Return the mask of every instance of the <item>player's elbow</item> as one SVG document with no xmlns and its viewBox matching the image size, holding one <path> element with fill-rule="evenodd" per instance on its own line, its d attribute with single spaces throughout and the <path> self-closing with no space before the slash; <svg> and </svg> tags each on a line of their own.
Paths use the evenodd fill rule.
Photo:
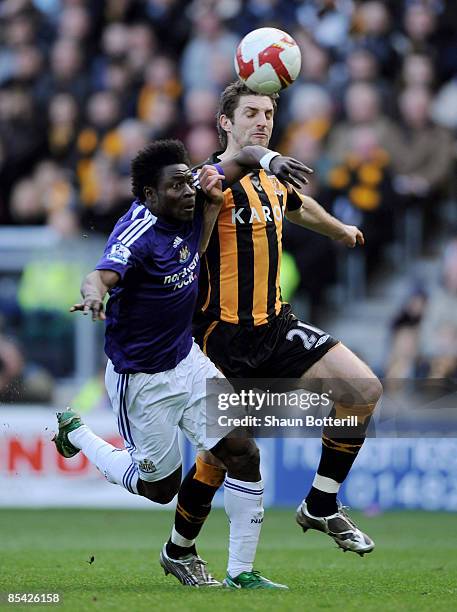
<svg viewBox="0 0 457 612">
<path fill-rule="evenodd" d="M 300 209 L 292 211 L 288 211 L 286 208 L 285 216 L 288 221 L 295 224 L 300 225 L 306 225 L 306 221 L 303 214 L 302 209 L 301 207 Z"/>
</svg>

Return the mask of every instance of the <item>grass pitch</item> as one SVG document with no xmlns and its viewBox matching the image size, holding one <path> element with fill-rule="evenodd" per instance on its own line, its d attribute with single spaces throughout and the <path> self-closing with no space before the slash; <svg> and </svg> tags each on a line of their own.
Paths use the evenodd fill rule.
<svg viewBox="0 0 457 612">
<path fill-rule="evenodd" d="M 266 576 L 289 585 L 289 592 L 234 591 L 194 589 L 182 586 L 171 576 L 165 577 L 158 563 L 158 553 L 170 530 L 173 516 L 171 512 L 60 510 L 1 510 L 0 515 L 0 591 L 2 595 L 1 609 L 28 610 L 37 606 L 5 603 L 5 592 L 59 593 L 62 601 L 57 610 L 81 611 L 92 610 L 200 612 L 253 611 L 344 610 L 395 611 L 401 610 L 448 611 L 457 609 L 457 534 L 455 514 L 390 513 L 371 518 L 353 514 L 360 524 L 376 541 L 377 549 L 363 558 L 351 553 L 342 554 L 325 534 L 309 532 L 305 536 L 295 524 L 293 510 L 267 510 L 256 566 Z M 223 578 L 225 571 L 228 530 L 225 514 L 219 510 L 213 512 L 200 539 L 199 549 L 216 577 Z M 54 604 L 42 604 L 39 608 L 55 608 Z"/>
</svg>

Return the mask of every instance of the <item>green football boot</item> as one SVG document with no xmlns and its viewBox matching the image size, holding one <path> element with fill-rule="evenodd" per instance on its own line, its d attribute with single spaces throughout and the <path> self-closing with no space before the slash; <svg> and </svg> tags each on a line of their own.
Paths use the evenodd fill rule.
<svg viewBox="0 0 457 612">
<path fill-rule="evenodd" d="M 74 456 L 81 451 L 71 443 L 68 438 L 68 433 L 75 430 L 83 425 L 80 416 L 70 408 L 67 408 L 64 412 L 57 413 L 58 433 L 54 436 L 53 440 L 56 446 L 57 450 L 64 458 L 69 458 Z"/>
<path fill-rule="evenodd" d="M 243 572 L 235 578 L 230 577 L 227 573 L 227 575 L 223 582 L 224 587 L 235 589 L 277 589 L 288 590 L 288 586 L 273 582 L 261 575 L 259 571 L 254 570 L 250 572 Z"/>
</svg>

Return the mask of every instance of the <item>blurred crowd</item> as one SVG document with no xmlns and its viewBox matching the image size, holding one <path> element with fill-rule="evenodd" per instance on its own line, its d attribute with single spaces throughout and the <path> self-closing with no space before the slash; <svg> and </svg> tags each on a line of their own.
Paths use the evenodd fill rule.
<svg viewBox="0 0 457 612">
<path fill-rule="evenodd" d="M 296 83 L 282 94 L 271 147 L 298 158 L 316 170 L 307 191 L 343 221 L 361 226 L 368 242 L 365 251 L 367 275 L 376 268 L 386 245 L 402 241 L 406 214 L 414 209 L 429 232 L 442 221 L 442 206 L 453 196 L 457 127 L 457 13 L 454 0 L 2 0 L 0 7 L 0 225 L 48 225 L 65 238 L 90 233 L 106 234 L 131 201 L 129 162 L 139 148 L 154 138 L 177 137 L 184 141 L 195 164 L 219 148 L 214 121 L 220 92 L 234 78 L 233 57 L 237 43 L 249 30 L 266 25 L 280 27 L 293 35 L 302 49 L 302 71 Z M 285 247 L 293 257 L 300 278 L 298 288 L 316 308 L 324 298 L 326 286 L 335 282 L 340 251 L 327 240 L 307 232 L 305 249 L 302 230 L 286 226 Z"/>
<path fill-rule="evenodd" d="M 412 288 L 404 303 L 399 309 L 391 325 L 390 349 L 384 373 L 386 377 L 391 380 L 393 386 L 404 385 L 406 380 L 427 378 L 450 379 L 455 380 L 457 376 L 457 236 L 453 236 L 445 245 L 441 259 L 439 275 L 434 283 L 428 284 L 417 282 Z"/>
</svg>

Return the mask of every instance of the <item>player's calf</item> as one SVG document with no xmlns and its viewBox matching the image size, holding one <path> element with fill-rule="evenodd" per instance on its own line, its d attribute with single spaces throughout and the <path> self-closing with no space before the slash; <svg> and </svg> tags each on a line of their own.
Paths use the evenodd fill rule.
<svg viewBox="0 0 457 612">
<path fill-rule="evenodd" d="M 227 474 L 224 485 L 224 505 L 230 524 L 230 533 L 229 556 L 227 574 L 224 585 L 233 588 L 288 588 L 283 585 L 271 582 L 253 569 L 253 565 L 264 517 L 263 500 L 263 484 L 260 473 L 260 455 L 255 441 L 246 436 L 240 437 L 228 437 L 220 441 L 211 451 L 227 467 Z"/>
</svg>

